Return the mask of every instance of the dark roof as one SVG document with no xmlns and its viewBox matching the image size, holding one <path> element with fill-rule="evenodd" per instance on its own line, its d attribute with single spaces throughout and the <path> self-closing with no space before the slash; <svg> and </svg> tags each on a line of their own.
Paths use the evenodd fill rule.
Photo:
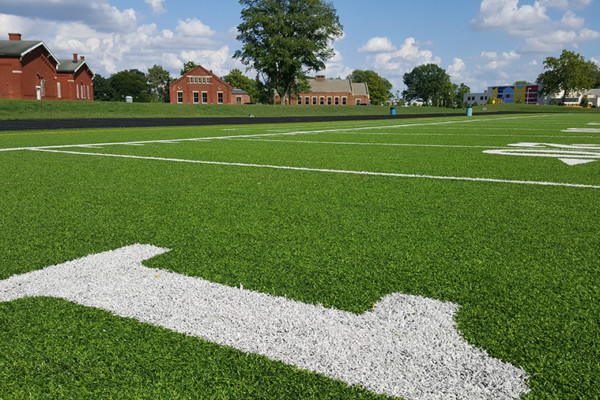
<svg viewBox="0 0 600 400">
<path fill-rule="evenodd" d="M 85 60 L 80 60 L 74 61 L 71 59 L 62 59 L 58 60 L 59 63 L 57 67 L 57 72 L 62 73 L 76 73 L 79 69 L 85 65 L 87 65 Z M 89 70 L 89 65 L 88 68 Z"/>
<path fill-rule="evenodd" d="M 324 79 L 326 80 L 309 79 L 308 82 L 312 91 L 309 92 L 336 93 L 351 93 L 354 95 L 368 95 L 368 89 L 366 83 L 357 83 L 347 79 Z"/>
<path fill-rule="evenodd" d="M 21 57 L 37 48 L 37 47 L 42 46 L 46 49 L 49 54 L 51 58 L 58 62 L 56 58 L 52 53 L 45 45 L 42 41 L 22 41 L 0 40 L 0 57 Z"/>
<path fill-rule="evenodd" d="M 237 95 L 241 95 L 245 94 L 248 95 L 249 93 L 241 89 L 234 88 L 232 91 L 232 94 Z"/>
</svg>

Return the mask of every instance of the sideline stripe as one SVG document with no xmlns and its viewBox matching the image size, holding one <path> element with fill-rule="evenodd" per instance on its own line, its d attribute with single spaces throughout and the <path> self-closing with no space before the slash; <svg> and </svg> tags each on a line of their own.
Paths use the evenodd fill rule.
<svg viewBox="0 0 600 400">
<path fill-rule="evenodd" d="M 485 178 L 459 177 L 412 174 L 360 171 L 328 169 L 298 167 L 256 164 L 226 162 L 194 160 L 127 155 L 79 152 L 47 149 L 29 149 L 33 151 L 93 156 L 137 159 L 202 164 L 245 167 L 264 168 L 313 172 L 319 172 L 360 175 L 430 179 L 481 182 L 520 184 L 533 185 L 596 189 L 600 189 L 600 185 L 592 185 L 554 182 L 534 181 L 512 180 Z"/>
<path fill-rule="evenodd" d="M 337 142 L 317 141 L 295 140 L 267 139 L 256 139 L 250 138 L 248 139 L 228 139 L 235 141 L 235 140 L 240 141 L 273 142 L 295 143 L 308 144 L 321 144 L 344 145 L 354 145 L 377 146 L 392 146 L 415 147 L 426 147 L 449 148 L 474 148 L 497 149 L 509 149 L 509 147 L 503 146 L 488 146 L 466 145 L 452 145 L 430 144 L 413 144 L 391 143 L 354 142 Z"/>
</svg>

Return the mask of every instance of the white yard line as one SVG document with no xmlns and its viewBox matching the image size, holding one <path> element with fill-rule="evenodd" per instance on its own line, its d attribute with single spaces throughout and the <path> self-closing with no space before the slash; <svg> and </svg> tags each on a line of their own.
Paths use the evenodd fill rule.
<svg viewBox="0 0 600 400">
<path fill-rule="evenodd" d="M 35 151 L 68 154 L 105 157 L 161 161 L 229 166 L 263 168 L 312 172 L 319 172 L 345 174 L 409 178 L 462 181 L 478 182 L 501 183 L 564 187 L 596 189 L 600 189 L 600 185 L 577 184 L 569 183 L 537 181 L 514 180 L 485 178 L 461 177 L 414 174 L 387 173 L 383 172 L 360 171 L 328 169 L 285 166 L 228 162 L 180 159 L 116 154 L 111 154 L 80 152 L 37 148 L 30 150 Z"/>
<path fill-rule="evenodd" d="M 233 138 L 228 140 L 248 141 L 267 142 L 301 143 L 302 144 L 320 144 L 343 145 L 352 145 L 375 146 L 391 146 L 414 147 L 425 147 L 448 148 L 473 148 L 496 149 L 506 149 L 509 147 L 503 146 L 489 146 L 455 145 L 418 144 L 385 143 L 353 142 L 340 142 L 318 141 L 292 140 L 268 139 L 256 139 L 252 138 L 242 139 L 237 139 Z"/>
<path fill-rule="evenodd" d="M 600 129 L 594 128 L 569 128 L 560 132 L 566 132 L 585 133 L 600 133 Z"/>
</svg>

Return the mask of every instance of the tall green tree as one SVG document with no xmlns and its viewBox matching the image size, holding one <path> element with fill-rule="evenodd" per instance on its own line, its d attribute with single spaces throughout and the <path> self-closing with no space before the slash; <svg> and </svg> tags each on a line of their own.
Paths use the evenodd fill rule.
<svg viewBox="0 0 600 400">
<path fill-rule="evenodd" d="M 249 78 L 243 75 L 242 71 L 238 69 L 232 69 L 230 73 L 223 78 L 225 82 L 229 83 L 232 87 L 244 90 L 250 94 L 251 102 L 255 103 L 259 101 L 259 95 L 257 86 L 256 81 Z"/>
<path fill-rule="evenodd" d="M 150 92 L 150 101 L 155 102 L 164 102 L 168 103 L 170 100 L 170 84 L 173 80 L 170 75 L 171 74 L 161 66 L 155 64 L 152 68 L 149 69 L 146 76 L 147 82 Z"/>
<path fill-rule="evenodd" d="M 563 104 L 566 97 L 571 93 L 579 93 L 593 87 L 595 83 L 594 74 L 598 67 L 591 61 L 587 61 L 579 54 L 571 51 L 563 50 L 561 54 L 558 58 L 552 57 L 547 57 L 543 63 L 545 71 L 538 76 L 537 83 L 542 85 L 540 92 L 545 95 L 555 94 L 564 91 L 562 99 Z"/>
<path fill-rule="evenodd" d="M 180 72 L 181 77 L 182 76 L 189 71 L 197 67 L 197 65 L 196 63 L 192 61 L 187 61 L 189 62 L 184 63 L 183 67 Z"/>
<path fill-rule="evenodd" d="M 370 102 L 375 105 L 378 105 L 387 103 L 393 95 L 391 94 L 392 85 L 388 80 L 380 76 L 376 72 L 369 70 L 355 70 L 347 77 L 354 82 L 361 83 L 367 83 L 370 97 Z"/>
<path fill-rule="evenodd" d="M 421 65 L 416 67 L 410 72 L 404 74 L 403 79 L 406 88 L 403 92 L 403 97 L 408 101 L 420 99 L 427 105 L 442 106 L 450 106 L 452 101 L 452 84 L 449 76 L 444 69 L 433 63 Z"/>
<path fill-rule="evenodd" d="M 110 80 L 101 76 L 100 74 L 96 74 L 93 79 L 94 101 L 115 101 L 115 92 L 110 83 Z"/>
<path fill-rule="evenodd" d="M 115 93 L 115 101 L 123 101 L 126 96 L 132 96 L 135 102 L 148 102 L 150 98 L 149 94 L 150 90 L 147 84 L 146 75 L 142 72 L 136 69 L 130 69 L 132 70 L 120 71 L 110 76 L 110 84 Z"/>
<path fill-rule="evenodd" d="M 463 83 L 459 84 L 461 85 L 453 84 L 452 83 L 453 93 L 453 101 L 454 105 L 458 108 L 463 108 L 465 107 L 464 100 L 464 95 L 471 92 L 471 88 Z"/>
<path fill-rule="evenodd" d="M 342 26 L 336 11 L 331 2 L 324 0 L 239 0 L 243 8 L 241 14 L 242 23 L 237 27 L 239 33 L 237 37 L 243 44 L 242 49 L 235 52 L 234 56 L 244 64 L 252 67 L 260 73 L 266 87 L 277 92 L 284 103 L 286 99 L 308 89 L 306 73 L 310 71 L 319 71 L 325 68 L 325 61 L 335 54 L 331 46 L 332 40 L 342 35 Z"/>
</svg>

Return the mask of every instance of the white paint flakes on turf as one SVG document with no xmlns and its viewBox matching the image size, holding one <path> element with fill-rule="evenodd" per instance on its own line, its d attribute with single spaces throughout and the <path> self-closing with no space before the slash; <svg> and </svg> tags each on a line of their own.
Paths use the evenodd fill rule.
<svg viewBox="0 0 600 400">
<path fill-rule="evenodd" d="M 491 357 L 484 351 L 468 344 L 458 333 L 453 318 L 459 306 L 452 303 L 396 293 L 384 297 L 372 310 L 360 315 L 209 282 L 202 279 L 144 267 L 141 261 L 169 251 L 155 246 L 135 244 L 115 250 L 89 256 L 9 278 L 0 282 L 0 303 L 26 297 L 46 296 L 61 298 L 86 306 L 107 310 L 117 315 L 160 326 L 249 353 L 264 355 L 268 358 L 344 381 L 350 385 L 359 385 L 373 392 L 413 400 L 461 399 L 466 400 L 513 400 L 530 391 L 526 384 L 527 375 L 523 370 Z"/>
<path fill-rule="evenodd" d="M 82 152 L 61 150 L 43 149 L 39 148 L 31 150 L 34 151 L 91 156 L 108 157 L 173 162 L 200 164 L 230 166 L 274 169 L 313 172 L 335 173 L 342 174 L 361 175 L 427 179 L 498 183 L 518 184 L 548 186 L 594 189 L 600 189 L 600 185 L 595 185 L 555 182 L 514 180 L 487 178 L 464 177 L 444 176 L 379 172 L 327 169 L 313 168 L 244 163 L 211 161 L 170 158 L 117 154 Z"/>
</svg>

